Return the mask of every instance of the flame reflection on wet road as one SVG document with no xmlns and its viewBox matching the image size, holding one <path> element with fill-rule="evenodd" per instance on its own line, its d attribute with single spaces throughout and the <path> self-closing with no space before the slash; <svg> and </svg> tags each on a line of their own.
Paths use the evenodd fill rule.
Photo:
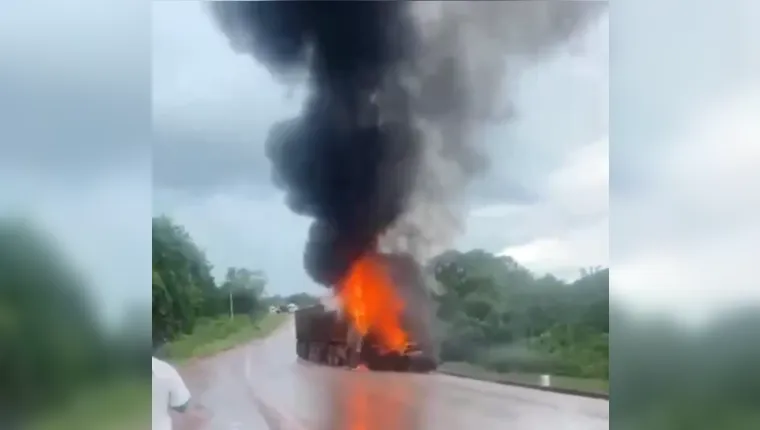
<svg viewBox="0 0 760 430">
<path fill-rule="evenodd" d="M 608 401 L 570 396 L 468 380 L 442 375 L 414 375 L 335 369 L 301 362 L 295 358 L 293 326 L 289 324 L 268 339 L 186 367 L 182 371 L 194 396 L 193 411 L 178 421 L 177 430 L 228 430 L 236 428 L 250 430 L 454 430 L 460 429 L 507 430 L 596 430 L 609 429 Z"/>
<path fill-rule="evenodd" d="M 330 386 L 329 394 L 321 396 L 322 409 L 324 413 L 317 430 L 345 430 L 420 429 L 425 428 L 421 421 L 425 413 L 425 393 L 421 390 L 422 386 L 416 384 L 410 380 L 397 377 L 404 375 L 382 374 L 368 372 L 335 370 L 334 375 L 328 379 Z M 348 375 L 338 375 L 343 372 Z M 324 369 L 315 369 L 321 372 Z"/>
</svg>

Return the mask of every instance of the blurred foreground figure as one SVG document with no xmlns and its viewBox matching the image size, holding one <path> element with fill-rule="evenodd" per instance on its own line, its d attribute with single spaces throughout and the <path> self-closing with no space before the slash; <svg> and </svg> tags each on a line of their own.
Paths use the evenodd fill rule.
<svg viewBox="0 0 760 430">
<path fill-rule="evenodd" d="M 153 357 L 152 364 L 152 430 L 172 430 L 172 424 L 171 417 L 169 413 L 170 409 L 180 412 L 185 412 L 190 399 L 190 393 L 181 377 L 175 368 L 163 361 Z"/>
</svg>

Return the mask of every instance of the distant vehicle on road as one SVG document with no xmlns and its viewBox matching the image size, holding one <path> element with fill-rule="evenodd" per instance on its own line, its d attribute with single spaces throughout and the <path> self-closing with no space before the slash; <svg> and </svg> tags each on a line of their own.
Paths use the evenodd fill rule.
<svg viewBox="0 0 760 430">
<path fill-rule="evenodd" d="M 298 306 L 294 304 L 289 304 L 276 306 L 278 305 L 271 305 L 269 308 L 269 312 L 273 314 L 280 313 L 294 313 L 298 310 Z"/>
</svg>

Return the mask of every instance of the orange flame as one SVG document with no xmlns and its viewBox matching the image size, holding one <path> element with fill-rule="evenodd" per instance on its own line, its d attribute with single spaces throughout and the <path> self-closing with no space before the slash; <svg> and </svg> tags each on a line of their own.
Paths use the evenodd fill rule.
<svg viewBox="0 0 760 430">
<path fill-rule="evenodd" d="M 404 303 L 396 293 L 393 283 L 383 264 L 375 254 L 366 254 L 353 264 L 344 280 L 340 284 L 338 290 L 338 296 L 349 319 L 362 336 L 370 332 L 376 335 L 381 346 L 390 351 L 401 353 L 406 349 L 408 342 L 408 337 L 401 325 L 401 317 L 404 307 Z"/>
</svg>

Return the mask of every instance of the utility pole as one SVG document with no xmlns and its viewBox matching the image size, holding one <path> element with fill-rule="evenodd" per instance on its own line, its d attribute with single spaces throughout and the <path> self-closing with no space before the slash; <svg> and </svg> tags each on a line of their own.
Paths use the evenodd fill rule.
<svg viewBox="0 0 760 430">
<path fill-rule="evenodd" d="M 234 317 L 233 303 L 232 288 L 230 288 L 229 297 L 229 303 L 230 319 L 232 320 Z"/>
</svg>

